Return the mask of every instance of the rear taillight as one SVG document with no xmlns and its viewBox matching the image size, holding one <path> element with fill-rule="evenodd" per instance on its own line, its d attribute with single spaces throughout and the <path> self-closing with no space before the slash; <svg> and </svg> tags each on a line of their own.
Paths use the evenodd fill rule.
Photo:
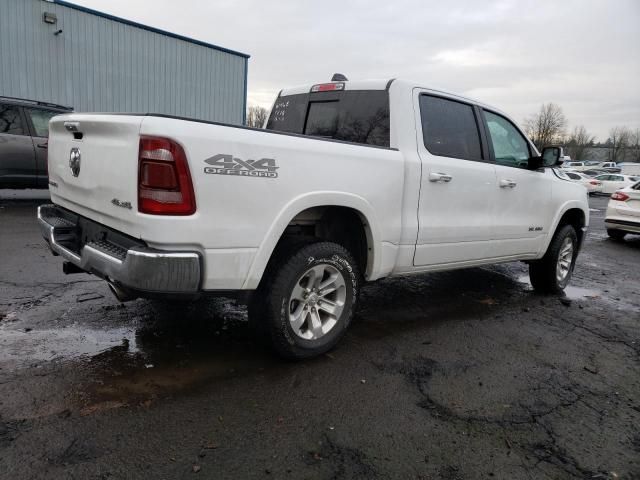
<svg viewBox="0 0 640 480">
<path fill-rule="evenodd" d="M 595 180 L 591 180 L 589 183 L 592 185 L 596 185 L 596 186 L 601 184 L 601 182 Z"/>
<path fill-rule="evenodd" d="M 158 215 L 191 215 L 196 211 L 195 196 L 185 153 L 182 147 L 174 141 L 165 138 L 149 137 L 141 137 L 139 147 L 138 192 L 138 210 L 142 213 Z"/>
<path fill-rule="evenodd" d="M 626 194 L 622 192 L 618 191 L 611 195 L 611 199 L 613 200 L 620 201 L 625 201 L 629 199 L 630 197 Z"/>
</svg>

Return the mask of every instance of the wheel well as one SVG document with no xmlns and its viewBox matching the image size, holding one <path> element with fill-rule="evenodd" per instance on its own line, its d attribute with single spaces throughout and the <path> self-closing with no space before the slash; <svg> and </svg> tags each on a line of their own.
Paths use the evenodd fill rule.
<svg viewBox="0 0 640 480">
<path fill-rule="evenodd" d="M 363 276 L 370 270 L 371 263 L 372 244 L 370 232 L 366 219 L 360 212 L 352 208 L 335 206 L 322 206 L 307 209 L 297 214 L 288 225 L 278 243 L 277 248 L 285 239 L 289 239 L 294 236 L 313 237 L 320 239 L 334 242 L 341 245 L 351 252 Z"/>
<path fill-rule="evenodd" d="M 569 225 L 573 226 L 576 232 L 578 239 L 579 245 L 582 242 L 584 233 L 582 229 L 585 224 L 585 216 L 583 211 L 577 208 L 573 208 L 565 212 L 559 221 L 557 229 L 565 225 Z"/>
</svg>

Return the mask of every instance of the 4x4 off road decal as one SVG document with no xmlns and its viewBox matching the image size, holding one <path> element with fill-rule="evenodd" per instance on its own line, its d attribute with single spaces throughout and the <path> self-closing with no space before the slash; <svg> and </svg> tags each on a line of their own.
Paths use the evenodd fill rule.
<svg viewBox="0 0 640 480">
<path fill-rule="evenodd" d="M 218 154 L 203 161 L 212 167 L 204 167 L 204 173 L 209 174 L 231 175 L 266 178 L 277 178 L 278 176 L 276 163 L 275 159 L 265 158 L 258 160 L 243 160 L 228 154 Z"/>
</svg>

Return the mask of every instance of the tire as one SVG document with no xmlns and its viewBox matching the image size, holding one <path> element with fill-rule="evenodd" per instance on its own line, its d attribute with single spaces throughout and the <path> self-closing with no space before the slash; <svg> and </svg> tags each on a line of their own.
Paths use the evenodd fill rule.
<svg viewBox="0 0 640 480">
<path fill-rule="evenodd" d="M 607 233 L 610 238 L 614 240 L 621 241 L 623 240 L 626 235 L 626 232 L 618 230 L 612 229 L 607 229 Z"/>
<path fill-rule="evenodd" d="M 360 274 L 353 256 L 343 246 L 330 242 L 316 242 L 312 243 L 304 242 L 282 247 L 275 255 L 250 303 L 249 310 L 250 323 L 254 332 L 266 338 L 278 354 L 284 358 L 298 360 L 318 356 L 332 349 L 340 340 L 351 322 L 359 296 Z"/>
<path fill-rule="evenodd" d="M 569 225 L 564 225 L 557 229 L 547 250 L 547 251 L 542 259 L 534 261 L 529 264 L 529 273 L 531 284 L 536 291 L 544 293 L 561 293 L 568 284 L 572 275 L 577 255 L 578 240 L 576 232 L 573 226 Z M 558 265 L 562 260 L 562 266 Z M 571 245 L 570 249 L 567 245 Z"/>
</svg>

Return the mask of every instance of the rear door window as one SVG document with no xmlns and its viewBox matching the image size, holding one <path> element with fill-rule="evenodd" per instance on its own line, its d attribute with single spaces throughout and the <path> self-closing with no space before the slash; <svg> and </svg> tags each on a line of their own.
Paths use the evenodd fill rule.
<svg viewBox="0 0 640 480">
<path fill-rule="evenodd" d="M 483 160 L 479 131 L 473 108 L 471 105 L 449 99 L 423 94 L 420 98 L 420 111 L 424 144 L 428 151 L 434 155 L 470 160 Z"/>
<path fill-rule="evenodd" d="M 19 135 L 24 135 L 25 131 L 19 107 L 7 104 L 0 104 L 0 133 Z"/>
<path fill-rule="evenodd" d="M 389 100 L 387 91 L 377 90 L 348 91 L 332 91 L 290 95 L 277 98 L 267 123 L 266 129 L 312 136 L 361 144 L 388 147 L 390 142 Z"/>
</svg>

